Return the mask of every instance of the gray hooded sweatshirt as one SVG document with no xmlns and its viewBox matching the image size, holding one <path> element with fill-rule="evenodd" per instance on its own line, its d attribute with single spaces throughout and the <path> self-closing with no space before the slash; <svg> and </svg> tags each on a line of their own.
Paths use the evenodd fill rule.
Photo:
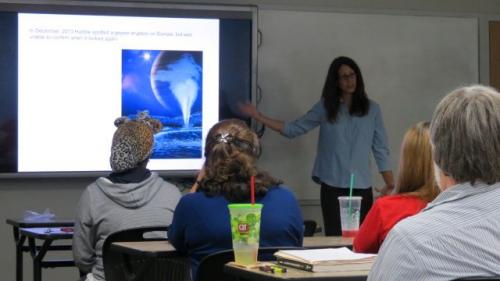
<svg viewBox="0 0 500 281">
<path fill-rule="evenodd" d="M 73 245 L 73 254 L 75 262 L 79 269 L 85 272 L 92 272 L 96 280 L 104 280 L 104 274 L 102 256 L 102 248 L 104 241 L 109 234 L 125 229 L 149 226 L 170 225 L 172 220 L 174 210 L 181 196 L 180 191 L 173 185 L 165 181 L 154 172 L 150 176 L 140 183 L 115 184 L 103 176 L 87 187 L 83 193 L 77 206 L 74 230 Z"/>
</svg>

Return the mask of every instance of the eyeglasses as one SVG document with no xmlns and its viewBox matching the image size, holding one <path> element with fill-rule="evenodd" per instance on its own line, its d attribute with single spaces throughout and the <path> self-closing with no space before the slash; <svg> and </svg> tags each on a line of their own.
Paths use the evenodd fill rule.
<svg viewBox="0 0 500 281">
<path fill-rule="evenodd" d="M 340 75 L 339 78 L 339 80 L 343 80 L 344 81 L 356 78 L 356 74 L 355 73 L 351 73 L 351 74 Z"/>
</svg>

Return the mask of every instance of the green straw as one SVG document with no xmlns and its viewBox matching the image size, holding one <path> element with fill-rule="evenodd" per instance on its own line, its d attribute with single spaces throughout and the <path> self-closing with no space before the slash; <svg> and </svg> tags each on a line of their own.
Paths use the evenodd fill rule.
<svg viewBox="0 0 500 281">
<path fill-rule="evenodd" d="M 350 181 L 349 198 L 349 206 L 348 213 L 350 217 L 352 213 L 352 206 L 351 206 L 353 191 L 355 178 L 354 173 L 351 173 L 350 177 Z"/>
</svg>

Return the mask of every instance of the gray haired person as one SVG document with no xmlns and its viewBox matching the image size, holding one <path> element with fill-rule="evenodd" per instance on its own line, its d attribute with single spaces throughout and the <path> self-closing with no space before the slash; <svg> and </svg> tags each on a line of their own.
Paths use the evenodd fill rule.
<svg viewBox="0 0 500 281">
<path fill-rule="evenodd" d="M 489 87 L 474 85 L 455 90 L 442 99 L 435 110 L 431 124 L 431 137 L 436 179 L 442 193 L 418 214 L 401 221 L 391 230 L 383 244 L 373 267 L 367 280 L 404 280 L 408 281 L 417 280 L 435 281 L 442 280 L 454 280 L 459 278 L 483 276 L 500 276 L 500 93 Z"/>
</svg>

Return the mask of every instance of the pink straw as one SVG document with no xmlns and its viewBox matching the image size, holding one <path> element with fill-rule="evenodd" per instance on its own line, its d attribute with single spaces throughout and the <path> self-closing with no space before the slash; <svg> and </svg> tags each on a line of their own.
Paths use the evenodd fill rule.
<svg viewBox="0 0 500 281">
<path fill-rule="evenodd" d="M 250 183 L 251 199 L 251 203 L 252 205 L 255 204 L 255 177 L 253 176 L 251 176 Z"/>
</svg>

